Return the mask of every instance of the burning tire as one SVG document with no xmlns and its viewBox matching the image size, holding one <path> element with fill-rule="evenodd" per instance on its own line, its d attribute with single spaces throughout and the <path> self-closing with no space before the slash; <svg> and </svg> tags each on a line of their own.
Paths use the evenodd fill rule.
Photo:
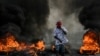
<svg viewBox="0 0 100 56">
<path fill-rule="evenodd" d="M 95 54 L 100 53 L 99 40 L 99 38 L 96 31 L 92 30 L 89 30 L 84 34 L 83 39 L 83 43 L 80 49 L 80 53 L 83 54 Z"/>
</svg>

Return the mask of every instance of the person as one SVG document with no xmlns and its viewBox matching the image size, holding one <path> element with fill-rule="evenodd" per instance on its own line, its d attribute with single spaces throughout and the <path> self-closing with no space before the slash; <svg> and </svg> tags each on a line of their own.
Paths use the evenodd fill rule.
<svg viewBox="0 0 100 56">
<path fill-rule="evenodd" d="M 62 22 L 60 21 L 59 20 L 56 24 L 56 29 L 55 27 L 54 31 L 53 35 L 54 33 L 55 44 L 56 56 L 60 56 L 58 55 L 64 56 L 65 55 L 64 52 L 65 54 L 65 50 L 64 43 L 65 45 L 68 41 L 68 38 L 67 40 L 66 36 L 68 32 L 66 28 L 62 26 Z"/>
</svg>

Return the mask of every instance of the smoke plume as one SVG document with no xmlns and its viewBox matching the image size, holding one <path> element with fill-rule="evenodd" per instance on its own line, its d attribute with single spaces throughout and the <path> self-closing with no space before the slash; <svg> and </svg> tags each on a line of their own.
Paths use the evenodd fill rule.
<svg viewBox="0 0 100 56">
<path fill-rule="evenodd" d="M 0 35 L 2 35 L 8 32 L 10 32 L 14 34 L 20 34 L 21 30 L 23 27 L 23 26 L 25 19 L 24 14 L 21 8 L 13 5 L 8 5 L 0 4 Z"/>
<path fill-rule="evenodd" d="M 85 29 L 89 29 L 89 28 L 93 29 L 97 29 L 100 30 L 100 1 L 99 0 L 95 0 L 89 5 L 84 7 L 80 13 L 79 16 L 79 20 L 84 27 Z"/>
<path fill-rule="evenodd" d="M 30 36 L 31 37 L 34 39 L 35 38 L 39 38 L 39 37 L 44 35 L 44 32 L 46 29 L 47 18 L 49 14 L 49 10 L 48 1 L 46 0 L 8 0 L 10 1 L 6 0 L 0 0 L 0 1 L 3 5 L 0 6 L 0 22 L 1 20 L 0 25 L 1 26 L 3 27 L 0 27 L 0 28 L 5 29 L 0 31 L 4 32 L 4 30 L 10 28 L 9 30 L 15 30 L 13 31 L 11 32 L 15 32 L 28 37 L 28 40 Z M 4 23 L 1 23 L 2 21 Z M 9 28 L 8 26 L 9 24 Z M 12 29 L 13 28 L 15 29 Z M 17 31 L 19 32 L 16 32 Z"/>
</svg>

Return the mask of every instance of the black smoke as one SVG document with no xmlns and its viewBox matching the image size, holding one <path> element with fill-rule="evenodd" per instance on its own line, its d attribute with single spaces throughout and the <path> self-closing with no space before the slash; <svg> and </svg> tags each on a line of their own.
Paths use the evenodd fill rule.
<svg viewBox="0 0 100 56">
<path fill-rule="evenodd" d="M 23 25 L 25 20 L 24 14 L 21 8 L 17 6 L 11 5 L 6 5 L 1 3 L 0 6 L 0 35 L 6 34 L 8 32 L 15 34 L 20 34 L 21 30 L 22 27 L 23 29 Z"/>
<path fill-rule="evenodd" d="M 73 9 L 82 7 L 90 5 L 94 0 L 72 0 L 72 1 L 71 5 Z"/>
<path fill-rule="evenodd" d="M 84 27 L 85 29 L 89 29 L 89 28 L 93 29 L 97 29 L 100 30 L 100 1 L 99 0 L 95 0 L 89 5 L 84 7 L 80 13 L 79 16 L 79 20 Z"/>
<path fill-rule="evenodd" d="M 25 35 L 29 37 L 26 38 L 32 37 L 33 38 L 38 38 L 39 36 L 43 36 L 46 29 L 47 18 L 49 14 L 49 10 L 48 1 L 46 0 L 0 0 L 1 3 L 3 4 L 0 9 L 1 14 L 0 15 L 0 26 L 3 26 L 1 27 L 0 28 L 4 30 L 1 30 L 1 32 L 5 32 L 5 29 L 9 29 L 9 31 L 15 32 L 21 34 L 21 35 Z M 2 22 L 4 23 L 1 23 Z"/>
</svg>

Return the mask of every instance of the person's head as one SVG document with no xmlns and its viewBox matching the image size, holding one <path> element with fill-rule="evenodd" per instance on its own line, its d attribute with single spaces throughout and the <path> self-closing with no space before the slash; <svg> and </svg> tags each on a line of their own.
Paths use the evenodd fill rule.
<svg viewBox="0 0 100 56">
<path fill-rule="evenodd" d="M 58 27 L 56 28 L 61 28 L 62 24 L 62 22 L 61 21 L 57 21 L 56 26 Z"/>
</svg>

